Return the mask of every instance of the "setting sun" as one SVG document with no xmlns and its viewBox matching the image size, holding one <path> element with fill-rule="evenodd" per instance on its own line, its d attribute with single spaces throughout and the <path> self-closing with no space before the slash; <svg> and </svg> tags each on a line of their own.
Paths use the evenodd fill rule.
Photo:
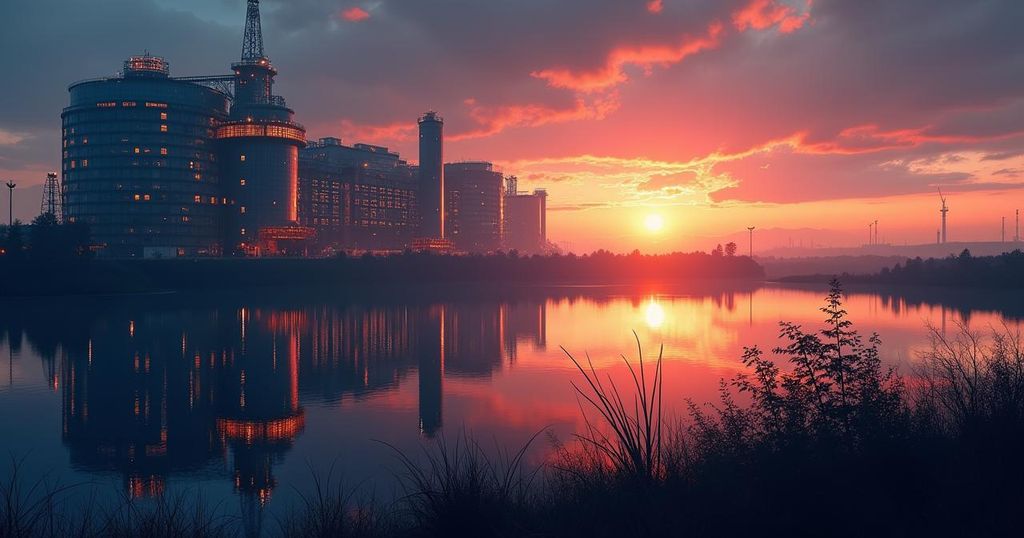
<svg viewBox="0 0 1024 538">
<path fill-rule="evenodd" d="M 659 232 L 664 229 L 665 223 L 664 218 L 659 214 L 650 214 L 645 217 L 644 222 L 644 226 L 648 231 L 654 233 Z"/>
</svg>

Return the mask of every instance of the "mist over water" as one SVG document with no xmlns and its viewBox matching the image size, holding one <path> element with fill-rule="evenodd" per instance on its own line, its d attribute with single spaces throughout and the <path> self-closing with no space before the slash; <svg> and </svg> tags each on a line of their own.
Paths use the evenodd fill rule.
<svg viewBox="0 0 1024 538">
<path fill-rule="evenodd" d="M 82 485 L 80 497 L 151 496 L 198 491 L 229 513 L 280 512 L 311 486 L 312 474 L 332 470 L 350 483 L 387 499 L 396 494 L 396 456 L 382 441 L 410 454 L 436 439 L 469 433 L 488 449 L 517 448 L 543 428 L 564 441 L 584 427 L 570 382 L 579 375 L 560 347 L 580 357 L 588 353 L 599 372 L 621 380 L 626 373 L 619 356 L 637 357 L 633 330 L 650 357 L 664 344 L 665 406 L 675 414 L 684 413 L 686 397 L 702 403 L 716 398 L 719 380 L 738 373 L 743 346 L 774 347 L 780 319 L 818 328 L 825 290 L 754 286 L 734 288 L 696 284 L 688 286 L 523 288 L 515 290 L 464 289 L 427 293 L 289 294 L 261 293 L 196 295 L 174 294 L 100 298 L 6 301 L 0 310 L 0 432 L 0 453 L 24 459 L 24 473 Z M 1023 303 L 1011 294 L 917 291 L 915 296 L 852 290 L 845 305 L 861 334 L 880 333 L 883 360 L 909 375 L 918 352 L 928 348 L 926 324 L 955 331 L 955 324 L 1019 327 Z M 544 436 L 531 448 L 531 462 L 540 463 L 551 448 Z"/>
</svg>

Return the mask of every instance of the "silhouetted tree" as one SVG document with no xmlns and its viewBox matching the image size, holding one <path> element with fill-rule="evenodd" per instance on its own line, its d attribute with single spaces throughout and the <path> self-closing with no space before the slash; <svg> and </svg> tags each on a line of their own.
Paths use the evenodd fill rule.
<svg viewBox="0 0 1024 538">
<path fill-rule="evenodd" d="M 30 231 L 30 254 L 33 259 L 49 261 L 67 260 L 87 254 L 90 241 L 88 229 L 84 224 L 70 223 L 60 224 L 52 213 L 42 213 L 34 219 Z"/>
<path fill-rule="evenodd" d="M 6 256 L 13 260 L 19 259 L 23 256 L 25 247 L 23 226 L 20 220 L 14 220 L 13 224 L 7 229 L 5 245 Z"/>
<path fill-rule="evenodd" d="M 737 244 L 734 242 L 728 242 L 725 246 L 725 255 L 731 257 L 736 255 L 737 249 Z"/>
<path fill-rule="evenodd" d="M 817 332 L 805 332 L 800 325 L 781 321 L 780 338 L 788 343 L 774 349 L 773 354 L 784 358 L 790 367 L 781 369 L 757 347 L 745 348 L 742 361 L 750 371 L 734 378 L 731 385 L 750 397 L 750 408 L 738 408 L 726 391 L 717 417 L 706 417 L 701 410 L 694 410 L 701 435 L 706 438 L 739 437 L 755 443 L 767 442 L 771 445 L 786 445 L 800 438 L 829 443 L 847 448 L 893 424 L 902 416 L 903 383 L 892 369 L 883 369 L 878 351 L 880 340 L 874 333 L 865 341 L 852 327 L 842 303 L 842 293 L 839 283 L 834 280 L 822 311 L 827 315 L 824 328 Z"/>
</svg>

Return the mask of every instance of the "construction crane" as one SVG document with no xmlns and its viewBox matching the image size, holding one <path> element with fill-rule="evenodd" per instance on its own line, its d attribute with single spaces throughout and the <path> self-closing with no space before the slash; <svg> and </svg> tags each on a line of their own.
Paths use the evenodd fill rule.
<svg viewBox="0 0 1024 538">
<path fill-rule="evenodd" d="M 938 188 L 938 191 L 942 205 L 940 210 L 941 218 L 941 236 L 940 243 L 947 243 L 947 214 L 949 210 L 946 201 L 946 199 L 942 193 L 940 188 Z"/>
</svg>

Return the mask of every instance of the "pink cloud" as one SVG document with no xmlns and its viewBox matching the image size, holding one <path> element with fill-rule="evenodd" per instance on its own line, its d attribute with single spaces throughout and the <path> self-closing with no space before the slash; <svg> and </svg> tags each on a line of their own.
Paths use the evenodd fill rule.
<svg viewBox="0 0 1024 538">
<path fill-rule="evenodd" d="M 753 0 L 743 8 L 734 12 L 732 18 L 734 26 L 741 31 L 749 29 L 762 30 L 776 26 L 781 33 L 790 33 L 802 27 L 809 20 L 811 0 L 807 1 L 808 9 L 801 13 L 797 13 L 793 7 L 782 4 L 776 0 Z"/>
<path fill-rule="evenodd" d="M 662 0 L 648 0 L 646 7 L 647 11 L 653 14 L 660 13 L 663 9 L 663 4 Z"/>
<path fill-rule="evenodd" d="M 345 20 L 351 22 L 359 22 L 370 18 L 370 14 L 365 10 L 357 6 L 341 11 L 340 17 Z"/>
<path fill-rule="evenodd" d="M 464 102 L 469 108 L 469 115 L 478 124 L 477 128 L 450 136 L 447 140 L 456 141 L 491 136 L 513 127 L 537 127 L 553 123 L 583 120 L 601 120 L 619 107 L 618 95 L 614 92 L 592 100 L 577 96 L 572 106 L 565 108 L 557 108 L 539 104 L 518 104 L 489 107 L 481 106 L 473 99 L 469 99 Z"/>
<path fill-rule="evenodd" d="M 704 35 L 684 37 L 679 43 L 666 45 L 623 46 L 610 51 L 602 68 L 592 71 L 575 71 L 568 69 L 546 69 L 530 73 L 533 77 L 545 80 L 552 87 L 588 92 L 600 90 L 625 82 L 628 78 L 624 71 L 627 66 L 638 66 L 647 70 L 657 65 L 665 66 L 675 64 L 692 55 L 702 51 L 715 48 L 719 45 L 723 32 L 723 26 L 718 22 L 712 22 L 708 26 Z"/>
<path fill-rule="evenodd" d="M 358 124 L 348 120 L 342 120 L 341 130 L 343 137 L 347 140 L 363 142 L 400 142 L 413 139 L 417 131 L 417 125 L 414 120 L 381 125 L 372 125 Z"/>
</svg>

